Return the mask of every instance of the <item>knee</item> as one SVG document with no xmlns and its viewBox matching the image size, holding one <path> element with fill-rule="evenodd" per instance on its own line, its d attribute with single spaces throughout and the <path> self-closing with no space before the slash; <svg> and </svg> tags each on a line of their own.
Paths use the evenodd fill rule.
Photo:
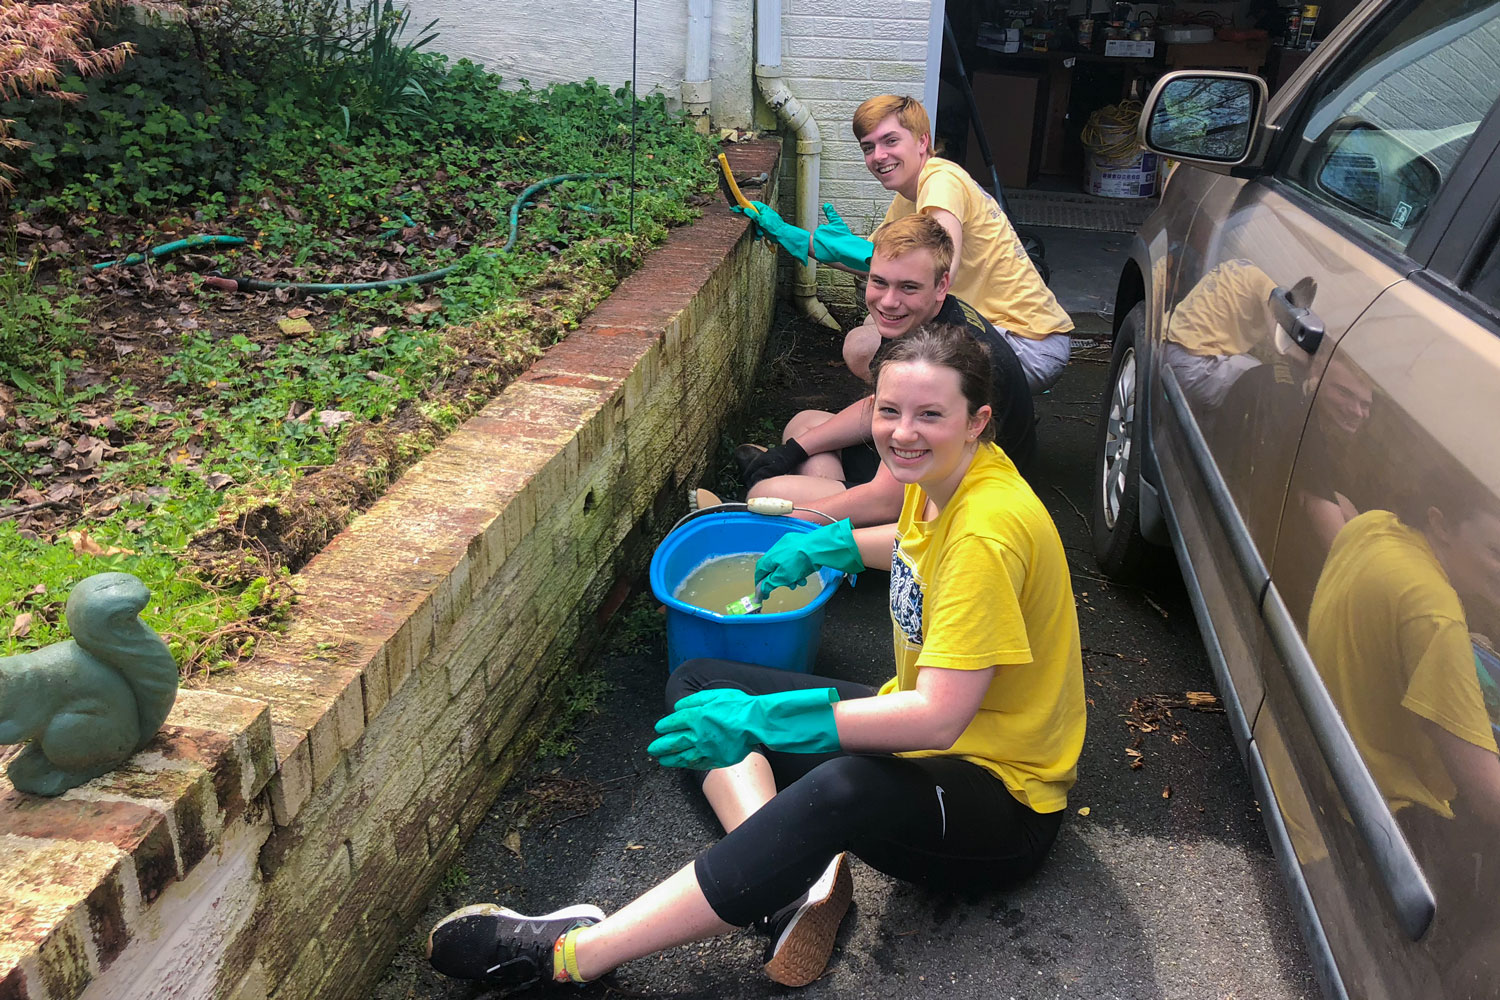
<svg viewBox="0 0 1500 1000">
<path fill-rule="evenodd" d="M 826 411 L 818 410 L 803 410 L 794 415 L 786 425 L 782 437 L 783 441 L 796 438 L 811 429 L 822 424 L 831 418 L 832 414 Z"/>
<path fill-rule="evenodd" d="M 689 695 L 706 688 L 717 676 L 713 668 L 717 661 L 699 658 L 685 661 L 669 675 L 665 689 L 665 702 L 668 713 L 673 711 L 676 702 Z"/>
<path fill-rule="evenodd" d="M 846 335 L 843 343 L 842 352 L 845 363 L 854 374 L 868 381 L 869 377 L 869 366 L 881 340 L 879 333 L 872 326 L 862 326 L 856 328 Z"/>
<path fill-rule="evenodd" d="M 871 756 L 839 756 L 823 762 L 809 772 L 799 785 L 805 782 L 811 786 L 811 797 L 823 811 L 830 815 L 853 815 L 881 799 L 870 791 L 881 787 L 883 766 L 891 759 Z"/>
</svg>

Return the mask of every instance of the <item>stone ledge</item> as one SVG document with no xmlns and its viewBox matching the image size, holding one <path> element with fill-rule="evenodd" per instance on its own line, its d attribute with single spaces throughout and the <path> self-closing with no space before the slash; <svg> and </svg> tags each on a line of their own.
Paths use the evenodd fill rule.
<svg viewBox="0 0 1500 1000">
<path fill-rule="evenodd" d="M 121 768 L 52 799 L 21 794 L 0 776 L 0 997 L 73 996 L 114 961 L 132 937 L 130 929 L 141 911 L 200 862 L 214 847 L 225 828 L 251 809 L 271 778 L 274 764 L 270 716 L 267 704 L 207 691 L 182 690 L 165 725 L 149 745 Z"/>
</svg>

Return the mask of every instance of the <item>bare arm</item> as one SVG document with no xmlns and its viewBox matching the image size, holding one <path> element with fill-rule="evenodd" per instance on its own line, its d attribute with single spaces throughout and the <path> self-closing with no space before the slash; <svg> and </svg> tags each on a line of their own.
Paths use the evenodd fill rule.
<svg viewBox="0 0 1500 1000">
<path fill-rule="evenodd" d="M 845 751 L 868 752 L 919 750 L 947 750 L 957 741 L 977 713 L 996 669 L 965 670 L 925 667 L 919 670 L 914 690 L 894 692 L 887 695 L 841 701 L 833 707 L 840 745 Z"/>
<path fill-rule="evenodd" d="M 872 436 L 872 397 L 864 397 L 835 414 L 827 420 L 799 435 L 796 440 L 809 455 L 835 451 L 847 446 L 870 440 Z"/>
<path fill-rule="evenodd" d="M 848 518 L 855 527 L 892 524 L 899 518 L 904 496 L 904 488 L 882 463 L 871 482 L 857 485 L 806 504 L 836 521 Z M 795 511 L 791 516 L 817 523 L 828 523 L 815 515 Z M 830 488 L 837 488 L 837 484 L 832 484 Z"/>
<path fill-rule="evenodd" d="M 939 222 L 950 237 L 953 243 L 953 256 L 949 271 L 950 281 L 956 281 L 963 243 L 963 232 L 960 220 L 951 212 L 945 209 L 933 207 L 926 210 L 926 214 Z"/>
<path fill-rule="evenodd" d="M 867 568 L 889 571 L 891 567 L 892 550 L 895 539 L 896 524 L 890 523 L 855 529 L 852 534 L 860 552 L 861 558 Z"/>
<path fill-rule="evenodd" d="M 1479 819 L 1491 831 L 1500 830 L 1500 757 L 1494 752 L 1456 736 L 1436 723 L 1423 719 L 1423 728 L 1442 758 L 1458 790 L 1455 804 Z"/>
</svg>

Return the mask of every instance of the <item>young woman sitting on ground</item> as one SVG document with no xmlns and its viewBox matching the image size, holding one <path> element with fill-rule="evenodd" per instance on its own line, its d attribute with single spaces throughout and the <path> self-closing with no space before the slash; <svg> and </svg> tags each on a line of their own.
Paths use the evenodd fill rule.
<svg viewBox="0 0 1500 1000">
<path fill-rule="evenodd" d="M 683 663 L 667 681 L 668 714 L 649 749 L 663 764 L 704 770 L 702 786 L 727 835 L 692 862 L 609 917 L 587 904 L 532 918 L 489 903 L 464 907 L 435 924 L 428 941 L 429 960 L 442 974 L 512 986 L 590 981 L 635 958 L 762 921 L 773 925 L 765 971 L 779 983 L 802 986 L 821 975 L 852 893 L 843 851 L 894 877 L 943 889 L 1011 885 L 1040 866 L 1060 827 L 1084 735 L 1085 707 L 1079 634 L 1067 563 L 1056 528 L 1038 498 L 990 437 L 990 366 L 983 348 L 960 328 L 937 325 L 885 343 L 874 365 L 873 439 L 881 459 L 904 486 L 904 504 L 897 524 L 854 530 L 847 521 L 783 537 L 756 565 L 758 590 L 797 585 L 817 567 L 889 569 L 896 676 L 880 688 L 728 661 L 699 659 Z"/>
</svg>

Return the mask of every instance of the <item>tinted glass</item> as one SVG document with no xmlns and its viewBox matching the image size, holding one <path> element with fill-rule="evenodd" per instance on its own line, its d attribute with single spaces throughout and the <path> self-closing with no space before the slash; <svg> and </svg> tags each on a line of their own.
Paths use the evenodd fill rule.
<svg viewBox="0 0 1500 1000">
<path fill-rule="evenodd" d="M 1404 251 L 1426 211 L 1447 179 L 1500 91 L 1500 4 L 1429 0 L 1393 5 L 1391 13 L 1368 31 L 1356 56 L 1339 64 L 1314 93 L 1296 131 L 1300 137 L 1279 174 L 1309 194 L 1365 234 L 1392 248 Z"/>
</svg>

